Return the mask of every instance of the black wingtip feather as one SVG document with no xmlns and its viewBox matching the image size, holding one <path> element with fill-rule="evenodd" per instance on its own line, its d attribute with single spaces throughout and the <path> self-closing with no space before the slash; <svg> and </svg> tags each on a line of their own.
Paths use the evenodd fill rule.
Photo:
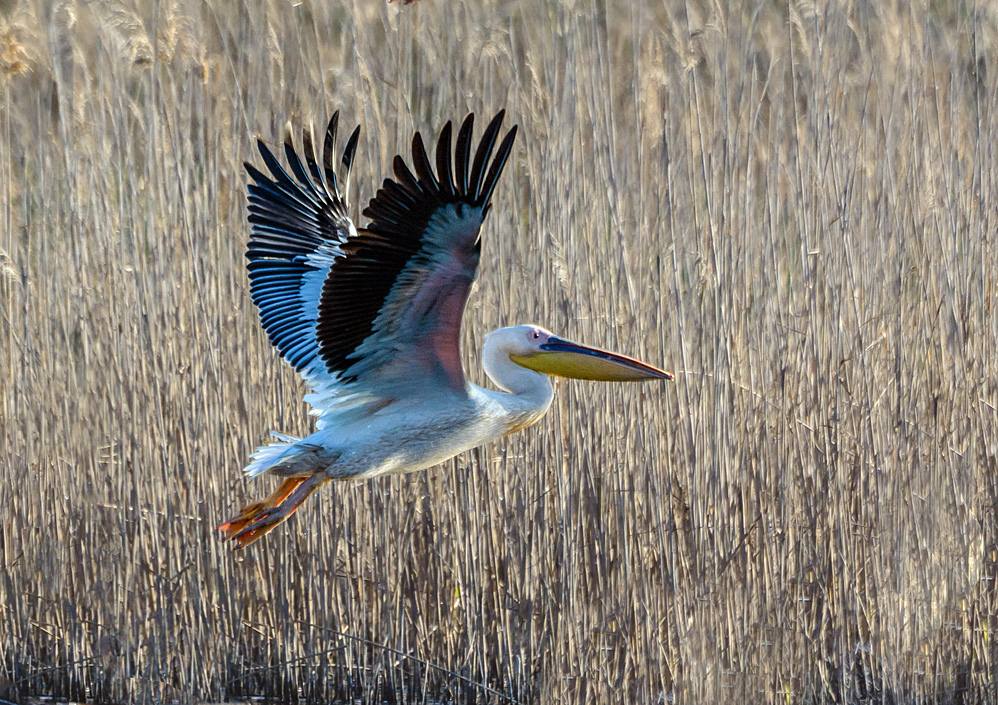
<svg viewBox="0 0 998 705">
<path fill-rule="evenodd" d="M 261 155 L 272 176 L 275 183 L 292 191 L 299 190 L 295 183 L 280 164 L 269 148 L 260 140 L 258 143 L 258 148 Z"/>
<path fill-rule="evenodd" d="M 475 155 L 468 192 L 472 196 L 474 201 L 478 202 L 485 173 L 485 169 L 492 151 L 505 114 L 505 110 L 500 110 L 490 122 L 484 132 Z"/>
<path fill-rule="evenodd" d="M 399 154 L 393 158 L 394 181 L 386 179 L 382 187 L 364 211 L 364 215 L 372 219 L 369 229 L 376 232 L 384 225 L 393 231 L 404 222 L 410 226 L 417 226 L 438 205 L 444 203 L 464 203 L 477 207 L 485 207 L 494 193 L 498 180 L 508 159 L 517 131 L 516 125 L 505 135 L 493 159 L 492 155 L 506 111 L 501 110 L 490 121 L 478 145 L 472 166 L 471 154 L 474 114 L 470 113 L 461 124 L 452 153 L 453 124 L 448 121 L 441 130 L 435 153 L 436 169 L 431 163 L 420 132 L 415 132 L 412 141 L 412 169 Z M 407 214 L 408 218 L 385 217 Z M 383 217 L 389 222 L 380 222 Z"/>
<path fill-rule="evenodd" d="M 270 153 L 268 148 L 261 142 L 259 146 L 261 153 L 266 152 L 269 159 L 264 159 L 276 179 L 271 179 L 247 162 L 245 166 L 250 176 L 256 183 L 247 185 L 251 203 L 254 196 L 259 196 L 268 208 L 280 208 L 289 209 L 299 214 L 310 213 L 314 208 L 314 203 L 309 199 L 303 196 L 301 189 L 286 174 Z M 276 166 L 277 172 L 273 171 Z"/>
<path fill-rule="evenodd" d="M 421 135 L 418 131 L 414 134 L 412 142 L 413 166 L 420 181 L 424 183 L 430 193 L 436 194 L 440 192 L 439 182 L 434 174 L 427 155 Z"/>
<path fill-rule="evenodd" d="M 301 131 L 304 157 L 312 179 L 317 187 L 321 188 L 325 196 L 330 196 L 329 189 L 326 184 L 323 176 L 317 164 L 315 153 L 311 127 L 307 128 L 303 125 Z"/>
<path fill-rule="evenodd" d="M 501 142 L 483 185 L 483 193 L 480 199 L 488 208 L 490 200 L 510 154 L 517 132 L 518 126 L 514 125 Z"/>
<path fill-rule="evenodd" d="M 353 161 L 355 156 L 361 130 L 360 125 L 357 125 L 351 135 L 344 150 L 341 163 L 342 163 L 344 186 L 343 193 L 344 201 L 349 202 L 350 179 Z"/>
<path fill-rule="evenodd" d="M 468 193 L 468 181 L 471 153 L 471 143 L 474 121 L 474 113 L 469 113 L 463 122 L 458 132 L 455 156 L 456 173 L 457 177 L 456 185 L 459 193 Z"/>
<path fill-rule="evenodd" d="M 401 187 L 407 190 L 415 196 L 422 196 L 424 192 L 422 187 L 410 170 L 408 166 L 400 155 L 396 155 L 393 161 L 393 171 Z"/>
<path fill-rule="evenodd" d="M 334 191 L 338 191 L 337 179 L 333 165 L 333 151 L 338 127 L 339 111 L 333 113 L 327 126 L 323 147 L 323 169 L 325 173 L 327 183 L 330 184 Z"/>
<path fill-rule="evenodd" d="M 452 174 L 451 141 L 452 124 L 449 120 L 443 128 L 438 139 L 436 154 L 436 161 L 440 190 L 445 199 L 452 199 L 457 193 Z"/>
<path fill-rule="evenodd" d="M 316 199 L 321 200 L 322 196 L 316 188 L 309 177 L 295 148 L 292 135 L 290 122 L 285 131 L 284 140 L 285 158 L 299 184 L 306 195 Z"/>
</svg>

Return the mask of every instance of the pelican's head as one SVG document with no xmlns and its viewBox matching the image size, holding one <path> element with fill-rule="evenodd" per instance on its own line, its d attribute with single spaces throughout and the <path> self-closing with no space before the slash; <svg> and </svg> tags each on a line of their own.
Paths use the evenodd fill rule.
<svg viewBox="0 0 998 705">
<path fill-rule="evenodd" d="M 499 355 L 506 355 L 510 361 L 521 367 L 545 374 L 575 379 L 621 382 L 625 381 L 672 380 L 675 375 L 629 357 L 580 344 L 560 338 L 544 328 L 533 325 L 522 325 L 497 330 L 487 335 L 485 345 L 488 352 Z"/>
</svg>

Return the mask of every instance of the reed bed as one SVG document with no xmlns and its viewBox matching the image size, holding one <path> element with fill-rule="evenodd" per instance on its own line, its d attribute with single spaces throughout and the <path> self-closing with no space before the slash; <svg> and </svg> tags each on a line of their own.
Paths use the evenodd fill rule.
<svg viewBox="0 0 998 705">
<path fill-rule="evenodd" d="M 990 2 L 623 2 L 595 0 L 462 2 L 427 0 L 411 6 L 365 1 L 3 0 L 0 20 L 0 699 L 43 696 L 102 702 L 197 702 L 258 696 L 289 702 L 967 703 L 996 698 L 998 603 L 998 9 Z M 254 138 L 278 142 L 286 120 L 321 125 L 333 110 L 363 130 L 352 190 L 356 217 L 415 128 L 428 135 L 471 110 L 486 118 L 501 107 L 522 130 L 486 227 L 480 282 L 466 316 L 466 368 L 480 384 L 480 337 L 496 326 L 532 322 L 678 370 L 675 385 L 615 386 L 559 382 L 553 411 L 539 425 L 423 473 L 336 486 L 259 544 L 233 554 L 214 529 L 234 508 L 271 490 L 271 479 L 244 482 L 239 471 L 270 429 L 304 436 L 311 427 L 298 378 L 271 351 L 248 296 L 243 160 L 256 160 Z"/>
</svg>

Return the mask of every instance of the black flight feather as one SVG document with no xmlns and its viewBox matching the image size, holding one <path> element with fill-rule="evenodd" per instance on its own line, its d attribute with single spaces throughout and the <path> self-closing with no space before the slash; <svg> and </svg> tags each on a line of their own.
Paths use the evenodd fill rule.
<svg viewBox="0 0 998 705">
<path fill-rule="evenodd" d="M 400 155 L 393 159 L 394 179 L 386 179 L 363 213 L 371 222 L 344 246 L 345 256 L 334 263 L 323 287 L 316 333 L 319 340 L 322 358 L 330 371 L 338 372 L 345 383 L 356 379 L 350 368 L 360 360 L 355 350 L 374 332 L 376 321 L 393 291 L 399 274 L 424 250 L 427 225 L 439 209 L 446 205 L 459 204 L 482 209 L 482 218 L 515 138 L 515 128 L 504 139 L 495 164 L 489 162 L 504 115 L 502 110 L 489 124 L 477 150 L 469 184 L 469 168 L 473 122 L 473 114 L 466 117 L 459 131 L 454 157 L 451 152 L 452 126 L 450 122 L 441 129 L 435 152 L 436 171 L 432 165 L 421 135 L 417 131 L 412 140 L 412 169 Z M 468 249 L 462 254 L 473 278 L 480 245 L 476 238 L 464 245 Z M 345 325 L 348 315 L 351 325 Z"/>
<path fill-rule="evenodd" d="M 387 179 L 363 212 L 371 220 L 366 230 L 356 231 L 349 220 L 347 204 L 351 169 L 359 140 L 359 126 L 352 132 L 344 148 L 339 169 L 333 168 L 339 113 L 334 113 L 326 128 L 319 164 L 310 130 L 302 129 L 301 154 L 296 150 L 289 130 L 284 139 L 286 170 L 263 142 L 257 143 L 269 176 L 247 163 L 249 215 L 252 230 L 247 253 L 252 299 L 258 308 L 263 327 L 280 353 L 300 371 L 309 369 L 318 356 L 326 370 L 345 382 L 357 379 L 351 368 L 360 361 L 358 348 L 372 333 L 402 271 L 409 265 L 436 267 L 427 251 L 427 227 L 439 209 L 455 204 L 464 219 L 463 206 L 480 209 L 479 218 L 484 219 L 497 183 L 509 157 L 516 132 L 515 126 L 506 134 L 492 158 L 504 114 L 501 110 L 489 123 L 472 157 L 473 113 L 464 119 L 452 143 L 452 122 L 442 127 L 432 161 L 418 131 L 412 139 L 412 167 L 399 155 L 392 160 L 394 179 Z M 455 231 L 451 243 L 446 230 L 437 235 L 447 256 L 459 259 L 441 270 L 443 291 L 432 299 L 443 301 L 455 294 L 454 287 L 463 287 L 465 297 L 477 267 L 480 242 L 472 219 L 473 233 Z"/>
</svg>

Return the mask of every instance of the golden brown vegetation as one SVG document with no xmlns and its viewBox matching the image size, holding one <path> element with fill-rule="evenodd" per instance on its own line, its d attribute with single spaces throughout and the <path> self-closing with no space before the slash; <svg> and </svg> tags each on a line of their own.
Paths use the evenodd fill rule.
<svg viewBox="0 0 998 705">
<path fill-rule="evenodd" d="M 984 2 L 604 2 L 600 0 L 388 3 L 188 0 L 3 0 L 0 9 L 0 683 L 6 699 L 42 693 L 110 701 L 193 701 L 261 694 L 286 700 L 343 698 L 506 702 L 881 702 L 978 702 L 994 696 L 998 471 L 998 6 Z M 486 229 L 481 281 L 465 322 L 468 374 L 482 382 L 476 354 L 484 331 L 530 321 L 679 370 L 670 387 L 560 383 L 554 410 L 542 424 L 426 473 L 337 486 L 262 543 L 238 555 L 229 552 L 213 529 L 229 510 L 265 490 L 248 487 L 238 472 L 270 429 L 305 435 L 310 427 L 298 377 L 275 357 L 256 321 L 244 269 L 244 159 L 255 159 L 254 135 L 275 141 L 288 117 L 321 123 L 335 109 L 364 126 L 352 193 L 357 213 L 414 129 L 429 133 L 471 109 L 485 116 L 504 106 L 522 131 Z"/>
</svg>

